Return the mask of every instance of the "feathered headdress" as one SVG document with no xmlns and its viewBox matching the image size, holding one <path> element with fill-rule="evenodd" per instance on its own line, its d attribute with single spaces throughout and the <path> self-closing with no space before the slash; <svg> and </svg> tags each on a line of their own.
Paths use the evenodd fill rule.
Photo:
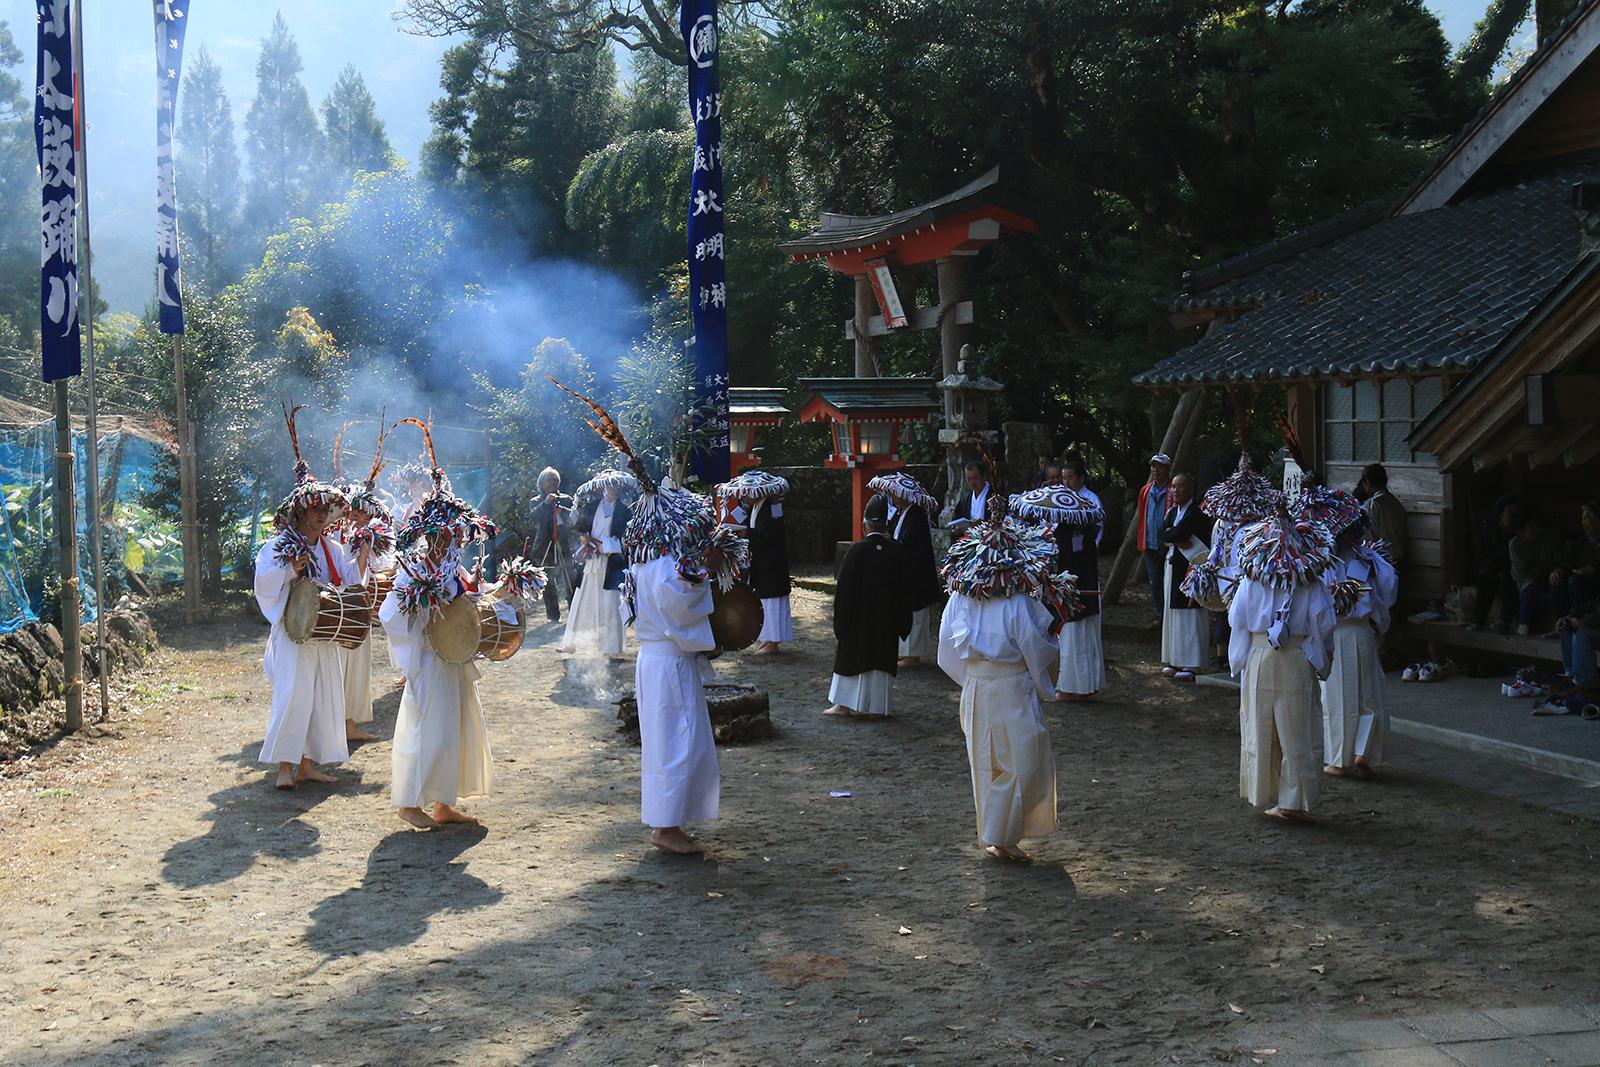
<svg viewBox="0 0 1600 1067">
<path fill-rule="evenodd" d="M 741 544 L 747 562 L 748 543 L 720 532 L 710 499 L 684 489 L 660 486 L 650 477 L 641 458 L 634 453 L 620 427 L 602 406 L 547 375 L 553 385 L 584 403 L 595 415 L 594 420 L 585 416 L 583 421 L 623 457 L 639 484 L 641 495 L 623 535 L 623 549 L 630 563 L 644 563 L 667 555 L 673 558 L 681 575 L 696 581 L 711 575 L 708 560 L 714 563 L 719 586 L 730 588 L 737 570 Z"/>
<path fill-rule="evenodd" d="M 396 544 L 403 551 L 432 534 L 447 532 L 461 537 L 461 542 L 467 544 L 487 541 L 497 536 L 498 528 L 493 521 L 453 494 L 445 473 L 438 463 L 431 435 L 431 422 L 406 417 L 394 425 L 408 424 L 417 426 L 423 433 L 433 490 L 419 502 L 396 537 Z"/>
<path fill-rule="evenodd" d="M 393 520 L 390 508 L 377 489 L 378 478 L 384 466 L 383 449 L 387 433 L 384 410 L 380 408 L 379 430 L 372 464 L 366 479 L 349 483 L 345 490 L 351 509 L 371 514 L 387 525 L 392 525 Z M 352 424 L 347 422 L 335 441 L 336 467 L 340 443 L 346 430 Z"/>
<path fill-rule="evenodd" d="M 296 423 L 296 415 L 305 405 L 285 405 L 283 410 L 291 444 L 295 457 L 294 475 L 295 483 L 289 494 L 281 502 L 273 519 L 280 529 L 290 529 L 298 515 L 306 510 L 317 507 L 340 507 L 347 503 L 345 496 L 335 485 L 319 481 L 312 475 L 309 464 L 301 452 Z"/>
</svg>

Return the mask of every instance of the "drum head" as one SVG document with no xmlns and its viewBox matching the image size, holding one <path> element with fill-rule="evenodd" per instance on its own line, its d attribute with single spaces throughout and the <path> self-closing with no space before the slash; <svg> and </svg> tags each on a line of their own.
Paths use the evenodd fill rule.
<svg viewBox="0 0 1600 1067">
<path fill-rule="evenodd" d="M 467 595 L 460 595 L 444 607 L 438 616 L 427 624 L 426 634 L 432 648 L 444 661 L 454 664 L 470 663 L 478 649 L 480 634 L 479 617 L 475 601 Z"/>
<path fill-rule="evenodd" d="M 301 576 L 291 582 L 288 598 L 283 617 L 284 632 L 296 643 L 304 642 L 309 638 L 315 626 L 320 608 L 320 588 L 312 579 Z"/>
<path fill-rule="evenodd" d="M 712 631 L 719 648 L 729 651 L 737 651 L 749 647 L 758 637 L 764 622 L 764 612 L 760 599 L 748 585 L 736 583 L 724 593 L 714 580 L 712 586 L 713 610 L 710 619 Z"/>
</svg>

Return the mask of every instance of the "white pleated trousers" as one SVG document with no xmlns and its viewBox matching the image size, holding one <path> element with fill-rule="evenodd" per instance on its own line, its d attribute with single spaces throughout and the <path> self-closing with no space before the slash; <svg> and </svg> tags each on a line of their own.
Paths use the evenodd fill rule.
<svg viewBox="0 0 1600 1067">
<path fill-rule="evenodd" d="M 1206 670 L 1211 664 L 1209 637 L 1210 612 L 1200 608 L 1174 608 L 1170 606 L 1170 594 L 1172 569 L 1169 559 L 1163 570 L 1163 604 L 1161 658 L 1163 664 L 1194 670 Z"/>
<path fill-rule="evenodd" d="M 967 745 L 975 801 L 977 834 L 985 845 L 1015 846 L 1021 839 L 1047 836 L 1055 829 L 1057 818 L 1057 792 L 1053 753 L 1034 681 L 1023 664 L 998 664 L 983 660 L 969 660 L 960 701 L 960 718 Z"/>
<path fill-rule="evenodd" d="M 833 674 L 828 696 L 830 702 L 862 714 L 889 715 L 894 676 L 885 671 L 872 670 L 851 676 Z"/>
<path fill-rule="evenodd" d="M 1063 625 L 1060 637 L 1060 655 L 1058 677 L 1056 688 L 1058 692 L 1073 694 L 1093 694 L 1103 688 L 1105 680 L 1101 615 L 1097 613 L 1077 621 L 1069 621 Z"/>
<path fill-rule="evenodd" d="M 374 717 L 370 688 L 372 657 L 372 640 L 370 636 L 354 649 L 339 648 L 344 670 L 344 716 L 358 724 L 370 723 Z"/>
<path fill-rule="evenodd" d="M 912 612 L 912 627 L 908 636 L 899 642 L 899 656 L 904 657 L 915 657 L 927 660 L 935 659 L 937 652 L 937 633 L 932 618 L 932 606 Z"/>
<path fill-rule="evenodd" d="M 400 704 L 392 744 L 391 808 L 412 808 L 435 802 L 455 805 L 460 798 L 488 795 L 492 784 L 492 757 L 476 683 L 481 674 L 474 664 L 452 664 L 441 659 L 427 646 L 418 650 L 418 676 L 408 675 Z"/>
<path fill-rule="evenodd" d="M 1328 679 L 1320 683 L 1324 721 L 1324 759 L 1327 764 L 1347 769 L 1353 767 L 1358 756 L 1373 764 L 1382 760 L 1389 729 L 1389 718 L 1385 702 L 1385 685 L 1378 649 L 1377 636 L 1367 619 L 1346 619 L 1339 622 L 1334 632 L 1332 664 Z"/>
<path fill-rule="evenodd" d="M 671 642 L 643 641 L 636 662 L 636 692 L 641 740 L 641 822 L 657 829 L 717 818 L 721 780 L 698 654 L 683 653 Z"/>
<path fill-rule="evenodd" d="M 1314 746 L 1319 710 L 1317 679 L 1296 638 L 1287 640 L 1283 648 L 1274 649 L 1265 634 L 1252 634 L 1252 645 L 1241 680 L 1241 734 L 1240 795 L 1259 809 L 1275 805 L 1291 810 L 1310 811 L 1316 799 L 1321 777 Z"/>
<path fill-rule="evenodd" d="M 790 596 L 773 598 L 763 598 L 761 602 L 763 609 L 763 625 L 757 638 L 757 642 L 784 642 L 793 640 L 793 629 Z"/>
</svg>

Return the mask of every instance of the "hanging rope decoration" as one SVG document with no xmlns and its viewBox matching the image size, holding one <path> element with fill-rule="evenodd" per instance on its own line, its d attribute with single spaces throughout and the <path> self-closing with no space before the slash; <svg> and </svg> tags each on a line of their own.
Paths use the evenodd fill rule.
<svg viewBox="0 0 1600 1067">
<path fill-rule="evenodd" d="M 1239 459 L 1234 473 L 1205 492 L 1200 501 L 1201 511 L 1212 518 L 1231 523 L 1253 522 L 1273 513 L 1282 495 L 1266 478 L 1256 471 L 1247 446 L 1249 411 L 1235 390 L 1229 392 L 1234 409 L 1236 435 L 1240 448 Z"/>
<path fill-rule="evenodd" d="M 497 581 L 514 596 L 530 601 L 536 598 L 541 594 L 548 583 L 547 573 L 522 555 L 517 555 L 501 562 L 497 572 Z"/>
<path fill-rule="evenodd" d="M 309 564 L 305 572 L 308 577 L 315 579 L 320 576 L 320 568 L 315 555 L 312 543 L 290 525 L 279 531 L 274 541 L 273 558 L 279 564 L 286 567 L 294 567 L 303 561 Z"/>
<path fill-rule="evenodd" d="M 1333 597 L 1336 616 L 1346 617 L 1352 614 L 1359 605 L 1361 598 L 1370 591 L 1370 587 L 1356 579 L 1345 579 L 1330 584 L 1330 591 Z"/>
</svg>

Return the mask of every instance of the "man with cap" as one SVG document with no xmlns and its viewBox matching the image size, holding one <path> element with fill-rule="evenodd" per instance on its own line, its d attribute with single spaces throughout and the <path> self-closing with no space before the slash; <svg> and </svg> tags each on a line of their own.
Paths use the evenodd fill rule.
<svg viewBox="0 0 1600 1067">
<path fill-rule="evenodd" d="M 884 718 L 889 714 L 892 683 L 896 674 L 899 643 L 912 629 L 912 617 L 906 573 L 907 556 L 902 546 L 887 536 L 888 498 L 879 493 L 870 499 L 863 512 L 866 536 L 848 550 L 842 562 L 836 584 L 833 623 L 837 646 L 829 698 L 833 704 L 823 715 L 842 717 Z"/>
<path fill-rule="evenodd" d="M 1164 603 L 1163 574 L 1168 548 L 1161 540 L 1160 535 L 1167 512 L 1172 461 L 1165 452 L 1158 452 L 1149 459 L 1149 479 L 1140 490 L 1134 519 L 1135 527 L 1136 547 L 1143 557 L 1147 580 L 1159 621 Z"/>
</svg>

